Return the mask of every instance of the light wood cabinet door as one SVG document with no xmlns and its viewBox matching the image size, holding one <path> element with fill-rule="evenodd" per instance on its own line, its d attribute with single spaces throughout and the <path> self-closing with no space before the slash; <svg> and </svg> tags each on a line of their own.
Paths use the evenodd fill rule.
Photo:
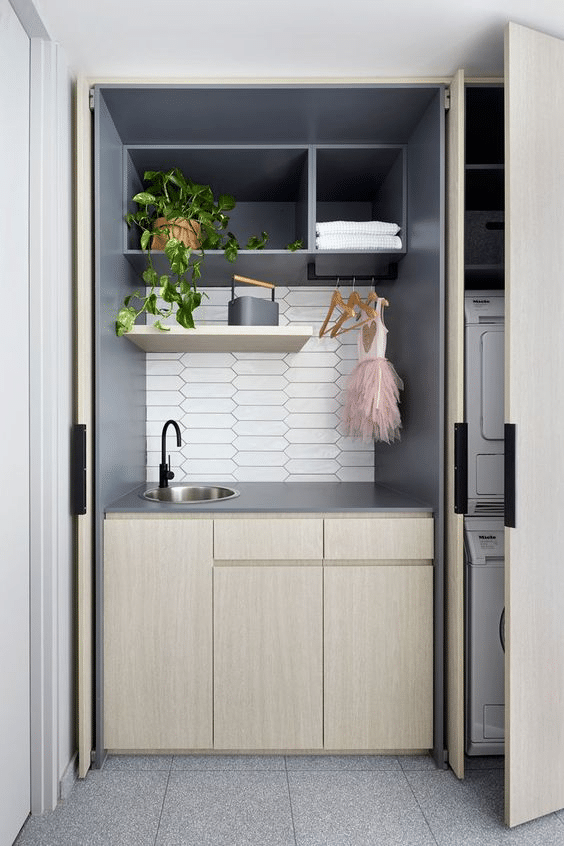
<svg viewBox="0 0 564 846">
<path fill-rule="evenodd" d="M 215 566 L 214 571 L 214 745 L 217 750 L 298 750 L 321 749 L 323 744 L 322 723 L 323 696 L 322 649 L 322 566 L 261 566 Z"/>
<path fill-rule="evenodd" d="M 349 566 L 326 567 L 324 574 L 324 726 L 325 748 L 329 750 L 387 750 L 430 749 L 433 743 L 433 569 L 431 565 L 397 566 Z"/>
<path fill-rule="evenodd" d="M 108 749 L 127 750 L 208 749 L 212 747 L 212 520 L 110 519 L 105 521 L 104 544 L 104 669 L 105 741 Z"/>
</svg>

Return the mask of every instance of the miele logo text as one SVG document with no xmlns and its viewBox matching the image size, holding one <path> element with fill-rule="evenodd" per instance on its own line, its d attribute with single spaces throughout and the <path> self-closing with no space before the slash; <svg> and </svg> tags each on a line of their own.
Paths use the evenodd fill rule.
<svg viewBox="0 0 564 846">
<path fill-rule="evenodd" d="M 480 299 L 482 300 L 477 299 L 473 299 L 473 303 L 476 304 L 489 304 L 491 300 L 487 299 Z"/>
<path fill-rule="evenodd" d="M 497 540 L 497 536 L 493 535 L 479 535 L 479 539 L 482 540 Z"/>
</svg>

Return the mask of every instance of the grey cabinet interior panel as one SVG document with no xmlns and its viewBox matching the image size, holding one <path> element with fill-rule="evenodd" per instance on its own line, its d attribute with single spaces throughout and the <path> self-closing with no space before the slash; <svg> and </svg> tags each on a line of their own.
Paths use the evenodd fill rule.
<svg viewBox="0 0 564 846">
<path fill-rule="evenodd" d="M 386 85 L 239 85 L 216 86 L 212 85 L 174 86 L 108 84 L 103 86 L 105 100 L 114 117 L 117 130 L 124 144 L 209 144 L 212 137 L 217 144 L 296 143 L 391 143 L 405 143 L 436 93 L 437 86 Z"/>
<path fill-rule="evenodd" d="M 103 538 L 102 526 L 105 504 L 130 490 L 138 480 L 145 458 L 145 355 L 131 345 L 122 343 L 115 333 L 115 316 L 120 303 L 136 283 L 136 276 L 123 254 L 123 207 L 124 161 L 121 140 L 102 97 L 97 97 L 95 109 L 95 127 L 96 149 L 94 178 L 95 238 L 95 314 L 94 351 L 95 371 L 94 378 L 95 442 L 94 497 L 95 519 L 94 535 L 96 578 L 96 604 L 99 609 L 103 607 L 103 582 L 102 578 Z M 103 688 L 102 619 L 99 613 L 96 618 L 96 764 L 102 766 L 104 752 L 102 715 L 103 711 L 102 694 Z"/>
</svg>

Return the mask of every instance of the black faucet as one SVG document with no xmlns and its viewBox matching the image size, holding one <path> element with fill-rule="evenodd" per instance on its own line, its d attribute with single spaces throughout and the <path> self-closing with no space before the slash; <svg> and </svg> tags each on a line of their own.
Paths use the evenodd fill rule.
<svg viewBox="0 0 564 846">
<path fill-rule="evenodd" d="M 173 420 L 169 420 L 163 425 L 162 436 L 162 450 L 161 463 L 159 466 L 159 487 L 161 488 L 168 487 L 168 481 L 174 478 L 174 474 L 170 469 L 170 455 L 168 458 L 168 464 L 166 460 L 166 436 L 168 427 L 171 425 L 175 428 L 177 437 L 177 446 L 181 447 L 181 434 L 178 424 Z"/>
</svg>

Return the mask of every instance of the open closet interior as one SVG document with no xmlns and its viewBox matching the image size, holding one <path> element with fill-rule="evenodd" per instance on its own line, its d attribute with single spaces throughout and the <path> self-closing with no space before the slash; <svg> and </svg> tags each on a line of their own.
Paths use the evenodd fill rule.
<svg viewBox="0 0 564 846">
<path fill-rule="evenodd" d="M 386 315 L 390 357 L 405 382 L 402 441 L 389 451 L 376 450 L 376 481 L 406 491 L 440 507 L 442 352 L 444 110 L 442 85 L 274 86 L 176 86 L 107 84 L 94 88 L 95 158 L 96 360 L 98 488 L 100 508 L 144 477 L 145 437 L 141 387 L 145 376 L 145 353 L 115 335 L 115 315 L 123 299 L 141 286 L 145 259 L 135 229 L 127 226 L 123 217 L 135 207 L 130 200 L 143 187 L 144 171 L 180 167 L 189 178 L 236 197 L 230 226 L 241 245 L 251 232 L 269 232 L 264 250 L 240 249 L 234 265 L 218 250 L 206 251 L 201 287 L 230 287 L 233 273 L 293 287 L 358 283 L 373 286 L 392 304 Z M 400 246 L 392 249 L 318 249 L 316 225 L 320 222 L 379 220 L 395 223 Z M 291 252 L 286 246 L 299 239 L 301 247 Z M 164 254 L 153 254 L 156 271 Z"/>
<path fill-rule="evenodd" d="M 504 212 L 505 202 L 504 179 L 504 89 L 499 86 L 468 85 L 466 89 L 465 188 L 465 238 L 464 242 L 465 290 L 492 289 L 502 290 L 504 286 Z"/>
<path fill-rule="evenodd" d="M 104 507 L 144 481 L 147 461 L 146 352 L 123 337 L 115 337 L 115 314 L 125 298 L 141 287 L 145 260 L 136 231 L 126 226 L 124 216 L 135 208 L 130 199 L 143 188 L 144 171 L 179 167 L 188 178 L 236 197 L 229 228 L 242 246 L 251 234 L 269 233 L 264 249 L 249 250 L 241 246 L 235 264 L 228 263 L 222 251 L 206 251 L 200 286 L 228 299 L 233 274 L 274 282 L 293 293 L 325 287 L 327 310 L 335 283 L 376 288 L 379 297 L 389 302 L 385 321 L 389 331 L 387 353 L 404 384 L 401 400 L 402 430 L 399 442 L 374 444 L 373 482 L 410 495 L 434 509 L 436 538 L 435 745 L 437 760 L 443 752 L 442 663 L 442 609 L 444 350 L 444 86 L 440 84 L 278 85 L 206 85 L 100 84 L 94 87 L 95 311 L 96 502 L 99 550 Z M 395 224 L 393 239 L 380 249 L 319 240 L 319 224 L 376 220 Z M 323 317 L 313 321 L 312 343 L 325 343 L 317 337 Z M 156 271 L 161 272 L 163 254 L 153 253 Z M 334 381 L 338 387 L 342 372 L 335 368 Z M 295 240 L 301 243 L 294 251 L 287 249 Z"/>
<path fill-rule="evenodd" d="M 457 434 L 466 444 L 462 465 L 464 482 L 458 513 L 464 513 L 465 715 L 465 753 L 469 756 L 503 755 L 505 748 L 505 704 L 504 681 L 505 640 L 504 555 L 504 390 L 505 368 L 504 339 L 504 221 L 505 194 L 504 151 L 504 89 L 500 86 L 466 85 L 464 264 L 464 423 Z"/>
</svg>

